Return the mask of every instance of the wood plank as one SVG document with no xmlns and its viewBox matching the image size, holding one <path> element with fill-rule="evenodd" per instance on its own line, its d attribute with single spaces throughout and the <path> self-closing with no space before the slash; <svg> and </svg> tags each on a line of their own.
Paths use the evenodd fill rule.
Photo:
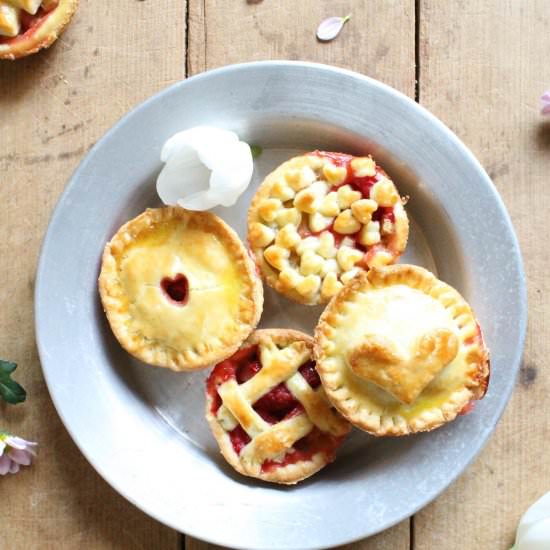
<svg viewBox="0 0 550 550">
<path fill-rule="evenodd" d="M 545 361 L 550 352 L 548 336 L 550 308 L 550 282 L 548 278 L 548 253 L 542 252 L 541 243 L 550 230 L 548 180 L 550 169 L 550 120 L 545 122 L 539 113 L 539 97 L 550 85 L 547 54 L 550 49 L 550 16 L 546 0 L 500 0 L 448 2 L 421 0 L 420 101 L 453 129 L 473 151 L 488 171 L 507 204 L 521 243 L 529 287 L 530 325 L 523 367 L 513 398 L 492 439 L 481 455 L 461 478 L 435 502 L 415 517 L 415 550 L 480 548 L 510 548 L 518 519 L 528 506 L 539 496 L 550 489 L 550 454 L 544 445 L 550 438 L 550 418 L 546 406 L 550 392 L 550 379 L 545 373 Z"/>
<path fill-rule="evenodd" d="M 232 63 L 273 59 L 285 59 L 320 62 L 355 70 L 378 79 L 409 95 L 414 96 L 415 51 L 414 0 L 371 0 L 367 2 L 360 0 L 336 0 L 329 3 L 310 0 L 297 2 L 293 0 L 236 2 L 213 0 L 189 0 L 189 36 L 188 53 L 189 75 Z M 352 17 L 337 39 L 328 43 L 319 43 L 314 36 L 318 25 L 324 18 L 333 15 L 344 15 L 352 13 Z"/>
<path fill-rule="evenodd" d="M 214 0 L 189 0 L 188 70 L 190 75 L 209 69 L 233 63 L 270 59 L 297 59 L 331 64 L 355 70 L 383 81 L 413 97 L 415 85 L 415 47 L 414 2 L 410 0 L 404 1 L 372 0 L 368 2 L 336 0 L 330 3 L 311 0 L 298 2 L 294 0 L 233 2 Z M 374 538 L 347 546 L 345 550 L 409 550 L 409 520 L 399 525 Z M 353 17 L 335 41 L 323 44 L 315 39 L 317 25 L 326 17 L 333 15 L 345 15 L 351 12 Z M 206 550 L 214 547 L 200 541 L 186 538 L 186 550 Z"/>
<path fill-rule="evenodd" d="M 51 50 L 18 62 L 0 62 L 0 259 L 0 355 L 20 363 L 16 378 L 28 389 L 29 401 L 16 407 L 0 406 L 1 427 L 41 443 L 39 457 L 34 465 L 17 475 L 2 479 L 0 506 L 3 545 L 15 550 L 31 548 L 56 549 L 147 549 L 174 550 L 180 547 L 179 535 L 146 516 L 110 488 L 96 473 L 79 452 L 63 427 L 52 405 L 43 380 L 35 346 L 33 324 L 33 289 L 37 255 L 53 207 L 67 180 L 87 150 L 123 114 L 146 97 L 184 76 L 185 52 L 185 1 L 164 0 L 162 9 L 153 9 L 151 4 L 127 0 L 96 2 L 84 0 L 68 30 Z"/>
</svg>

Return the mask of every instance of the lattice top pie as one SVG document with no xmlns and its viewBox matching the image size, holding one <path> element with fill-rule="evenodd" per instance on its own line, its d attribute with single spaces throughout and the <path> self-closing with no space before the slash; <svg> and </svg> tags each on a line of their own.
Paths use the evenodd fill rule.
<svg viewBox="0 0 550 550">
<path fill-rule="evenodd" d="M 292 484 L 312 475 L 334 459 L 336 450 L 350 429 L 349 424 L 335 412 L 327 400 L 311 357 L 313 339 L 299 331 L 270 329 L 256 331 L 231 358 L 217 365 L 207 381 L 207 419 L 227 461 L 240 473 L 272 482 Z"/>
<path fill-rule="evenodd" d="M 72 17 L 78 5 L 78 0 L 0 0 L 0 59 L 13 59 L 35 53 L 39 50 L 48 46 L 55 41 L 62 32 Z"/>
<path fill-rule="evenodd" d="M 147 363 L 177 370 L 190 370 L 207 367 L 224 359 L 234 353 L 256 325 L 260 317 L 263 303 L 263 291 L 261 281 L 245 248 L 234 231 L 215 215 L 207 212 L 190 212 L 178 207 L 169 207 L 148 210 L 121 227 L 105 248 L 99 280 L 101 299 L 113 332 L 123 347 L 130 353 Z"/>
<path fill-rule="evenodd" d="M 371 157 L 353 157 L 349 155 L 316 151 L 287 161 L 266 177 L 255 195 L 249 211 L 248 226 L 249 242 L 262 274 L 270 286 L 295 301 L 306 304 L 326 303 L 360 270 L 393 263 L 405 248 L 408 236 L 408 219 L 401 199 L 392 181 Z"/>
<path fill-rule="evenodd" d="M 406 264 L 373 269 L 356 277 L 332 300 L 321 317 L 315 334 L 317 367 L 329 399 L 350 422 L 374 435 L 401 435 L 435 428 L 470 410 L 474 401 L 482 398 L 487 388 L 489 373 L 488 353 L 478 324 L 470 307 L 457 291 L 423 268 Z"/>
</svg>

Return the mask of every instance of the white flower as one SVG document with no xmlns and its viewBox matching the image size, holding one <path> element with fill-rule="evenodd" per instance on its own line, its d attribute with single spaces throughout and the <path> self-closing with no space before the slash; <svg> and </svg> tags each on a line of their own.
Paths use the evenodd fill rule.
<svg viewBox="0 0 550 550">
<path fill-rule="evenodd" d="M 520 520 L 517 531 L 515 544 L 512 550 L 548 550 L 550 547 L 550 492 L 548 492 L 528 508 Z"/>
<path fill-rule="evenodd" d="M 9 473 L 13 474 L 17 473 L 22 465 L 27 466 L 31 464 L 32 460 L 36 453 L 34 449 L 37 445 L 37 443 L 25 440 L 0 431 L 0 475 L 5 475 Z"/>
<path fill-rule="evenodd" d="M 178 205 L 191 210 L 207 210 L 217 205 L 230 206 L 234 204 L 250 183 L 253 170 L 253 160 L 251 150 L 248 144 L 239 140 L 238 136 L 233 132 L 213 127 L 199 126 L 175 134 L 164 144 L 161 154 L 161 160 L 166 163 L 157 179 L 157 192 L 164 203 L 170 205 Z"/>
</svg>

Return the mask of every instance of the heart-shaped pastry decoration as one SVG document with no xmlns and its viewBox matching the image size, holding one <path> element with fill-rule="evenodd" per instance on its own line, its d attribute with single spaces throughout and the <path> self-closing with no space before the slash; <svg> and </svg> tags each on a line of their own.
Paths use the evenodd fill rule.
<svg viewBox="0 0 550 550">
<path fill-rule="evenodd" d="M 359 272 L 333 299 L 322 314 L 315 332 L 315 357 L 319 374 L 328 399 L 354 425 L 376 436 L 398 436 L 434 429 L 452 420 L 472 407 L 471 403 L 482 398 L 486 392 L 489 378 L 489 356 L 480 327 L 469 305 L 457 291 L 423 268 L 402 264 L 379 268 L 371 268 L 367 273 Z"/>
<path fill-rule="evenodd" d="M 440 371 L 456 357 L 459 345 L 457 336 L 447 328 L 434 330 L 419 337 L 410 353 L 400 347 L 396 342 L 389 338 L 381 335 L 371 334 L 366 335 L 360 345 L 350 351 L 348 355 L 348 363 L 353 372 L 358 376 L 377 385 L 405 404 L 412 404 Z"/>
</svg>

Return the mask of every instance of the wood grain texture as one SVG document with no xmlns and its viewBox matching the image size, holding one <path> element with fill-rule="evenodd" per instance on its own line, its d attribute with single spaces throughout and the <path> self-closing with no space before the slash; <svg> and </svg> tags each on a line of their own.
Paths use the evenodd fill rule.
<svg viewBox="0 0 550 550">
<path fill-rule="evenodd" d="M 189 30 L 188 65 L 190 74 L 233 63 L 261 60 L 284 59 L 321 62 L 351 69 L 381 80 L 409 95 L 414 96 L 415 52 L 414 0 L 312 0 L 264 0 L 260 2 L 249 1 L 189 0 Z M 316 40 L 315 33 L 318 25 L 325 18 L 332 15 L 345 15 L 352 12 L 352 17 L 336 40 L 323 44 Z"/>
<path fill-rule="evenodd" d="M 0 547 L 12 550 L 35 548 L 43 549 L 122 550 L 146 549 L 173 550 L 179 548 L 179 535 L 147 517 L 115 492 L 99 477 L 77 449 L 62 425 L 53 407 L 42 377 L 35 345 L 33 325 L 33 287 L 38 252 L 52 209 L 70 175 L 88 149 L 126 111 L 153 93 L 184 76 L 185 54 L 185 1 L 163 0 L 163 10 L 151 9 L 151 3 L 126 0 L 111 2 L 81 0 L 80 9 L 67 31 L 50 50 L 17 62 L 0 62 L 0 282 L 0 355 L 20 364 L 15 377 L 27 388 L 29 398 L 27 403 L 13 407 L 0 404 L 0 426 L 24 437 L 39 441 L 41 445 L 37 462 L 19 474 L 1 479 L 0 515 L 2 522 Z"/>
<path fill-rule="evenodd" d="M 550 289 L 548 255 L 544 248 L 549 226 L 550 122 L 540 115 L 539 97 L 550 85 L 550 14 L 546 0 L 504 0 L 441 2 L 437 0 L 421 0 L 420 57 L 420 102 L 447 123 L 471 149 L 488 171 L 508 207 L 522 247 L 529 288 L 530 324 L 523 366 L 514 395 L 495 433 L 481 455 L 459 480 L 430 506 L 415 517 L 415 550 L 431 550 L 438 547 L 447 550 L 478 549 L 507 550 L 512 544 L 517 523 L 521 515 L 534 500 L 550 489 L 550 419 L 547 408 L 550 380 L 545 362 L 550 353 L 548 334 L 550 319 Z"/>
<path fill-rule="evenodd" d="M 268 59 L 285 59 L 321 62 L 355 70 L 383 81 L 413 97 L 415 88 L 415 41 L 414 2 L 410 0 L 329 1 L 309 0 L 277 0 L 251 1 L 189 0 L 188 70 L 190 75 L 227 64 Z M 343 547 L 347 550 L 410 550 L 409 520 L 407 520 L 376 537 Z M 352 12 L 352 18 L 337 39 L 329 43 L 319 43 L 315 36 L 316 27 L 325 18 L 332 15 L 345 15 Z M 186 550 L 204 550 L 217 548 L 203 542 L 186 537 Z"/>
</svg>

